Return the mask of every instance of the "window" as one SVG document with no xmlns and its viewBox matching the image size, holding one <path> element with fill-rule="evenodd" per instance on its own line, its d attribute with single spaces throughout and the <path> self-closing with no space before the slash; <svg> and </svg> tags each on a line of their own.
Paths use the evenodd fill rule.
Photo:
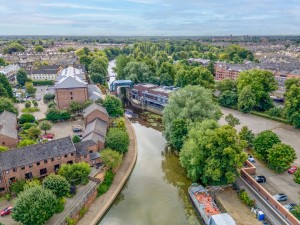
<svg viewBox="0 0 300 225">
<path fill-rule="evenodd" d="M 13 172 L 17 172 L 17 168 L 13 168 Z"/>
<path fill-rule="evenodd" d="M 32 168 L 33 166 L 33 164 L 31 164 L 30 163 L 29 168 Z"/>
<path fill-rule="evenodd" d="M 45 168 L 40 170 L 40 175 L 43 176 L 41 175 L 46 175 L 47 173 L 47 169 Z"/>
<path fill-rule="evenodd" d="M 2 145 L 5 145 L 5 142 L 2 142 Z"/>
<path fill-rule="evenodd" d="M 44 160 L 45 165 L 48 161 L 46 160 L 48 159 Z"/>
<path fill-rule="evenodd" d="M 71 156 L 74 156 L 74 153 L 71 153 Z"/>
<path fill-rule="evenodd" d="M 69 156 L 66 154 L 63 156 L 66 158 Z"/>
<path fill-rule="evenodd" d="M 71 100 L 73 100 L 73 97 L 71 97 Z"/>
<path fill-rule="evenodd" d="M 35 163 L 37 164 L 38 167 L 40 164 L 40 162 Z"/>
<path fill-rule="evenodd" d="M 91 149 L 90 153 L 94 153 L 93 152 Z"/>
<path fill-rule="evenodd" d="M 54 161 L 54 157 L 52 157 L 51 159 L 52 163 Z"/>
<path fill-rule="evenodd" d="M 21 170 L 24 170 L 25 168 L 25 166 L 23 166 L 22 165 Z"/>
<path fill-rule="evenodd" d="M 72 92 L 70 92 L 70 95 L 72 95 Z"/>
</svg>

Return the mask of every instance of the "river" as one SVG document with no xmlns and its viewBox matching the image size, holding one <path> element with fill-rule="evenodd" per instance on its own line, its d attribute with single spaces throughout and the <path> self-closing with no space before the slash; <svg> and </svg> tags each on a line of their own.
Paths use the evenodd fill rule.
<svg viewBox="0 0 300 225">
<path fill-rule="evenodd" d="M 136 165 L 128 181 L 110 209 L 99 223 L 99 225 L 189 225 L 199 225 L 201 224 L 194 210 L 189 201 L 187 190 L 190 184 L 190 180 L 186 177 L 185 172 L 179 163 L 177 156 L 170 151 L 166 145 L 166 141 L 160 132 L 154 129 L 141 124 L 140 122 L 133 122 L 133 126 L 136 133 L 138 145 L 138 156 Z"/>
</svg>

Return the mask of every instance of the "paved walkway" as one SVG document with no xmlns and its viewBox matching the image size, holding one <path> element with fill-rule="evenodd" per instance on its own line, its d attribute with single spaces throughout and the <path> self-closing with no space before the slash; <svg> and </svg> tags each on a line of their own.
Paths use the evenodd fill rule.
<svg viewBox="0 0 300 225">
<path fill-rule="evenodd" d="M 122 189 L 125 183 L 129 177 L 134 167 L 137 157 L 137 146 L 135 133 L 130 121 L 126 120 L 126 126 L 130 139 L 130 144 L 128 152 L 124 157 L 123 161 L 119 169 L 116 174 L 113 182 L 109 190 L 103 195 L 96 200 L 90 207 L 88 211 L 84 216 L 77 224 L 80 225 L 96 225 L 98 222 L 109 208 L 115 199 Z"/>
</svg>

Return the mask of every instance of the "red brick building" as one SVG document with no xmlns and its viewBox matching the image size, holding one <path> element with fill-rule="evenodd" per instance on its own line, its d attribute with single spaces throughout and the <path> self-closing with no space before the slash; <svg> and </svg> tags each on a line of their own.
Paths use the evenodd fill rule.
<svg viewBox="0 0 300 225">
<path fill-rule="evenodd" d="M 83 114 L 84 118 L 85 125 L 86 125 L 90 123 L 97 118 L 103 120 L 101 121 L 105 121 L 107 124 L 109 121 L 109 116 L 105 108 L 105 107 L 102 106 L 98 104 L 94 103 L 93 103 L 85 109 Z"/>
<path fill-rule="evenodd" d="M 83 103 L 87 101 L 88 99 L 88 87 L 87 83 L 80 79 L 79 77 L 75 76 L 68 76 L 63 78 L 55 84 L 54 88 L 55 90 L 55 98 L 57 105 L 58 109 L 67 109 L 72 101 L 77 101 L 75 102 Z"/>
<path fill-rule="evenodd" d="M 5 146 L 9 148 L 14 148 L 17 146 L 18 142 L 17 123 L 17 118 L 16 114 L 9 112 L 5 110 L 5 111 L 0 114 L 0 146 Z"/>
</svg>

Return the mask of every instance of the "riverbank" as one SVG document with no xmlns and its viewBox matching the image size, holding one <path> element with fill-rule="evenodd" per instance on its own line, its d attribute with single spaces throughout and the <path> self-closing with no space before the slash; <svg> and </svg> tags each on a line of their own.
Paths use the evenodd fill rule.
<svg viewBox="0 0 300 225">
<path fill-rule="evenodd" d="M 130 140 L 129 148 L 127 153 L 124 157 L 123 161 L 120 167 L 116 173 L 114 180 L 109 190 L 105 194 L 100 197 L 96 199 L 94 203 L 92 203 L 89 209 L 85 215 L 78 221 L 77 225 L 96 225 L 110 207 L 122 189 L 134 168 L 137 158 L 137 153 L 138 149 L 137 146 L 137 142 L 135 132 L 132 126 L 130 121 L 126 119 L 125 123 Z"/>
</svg>

